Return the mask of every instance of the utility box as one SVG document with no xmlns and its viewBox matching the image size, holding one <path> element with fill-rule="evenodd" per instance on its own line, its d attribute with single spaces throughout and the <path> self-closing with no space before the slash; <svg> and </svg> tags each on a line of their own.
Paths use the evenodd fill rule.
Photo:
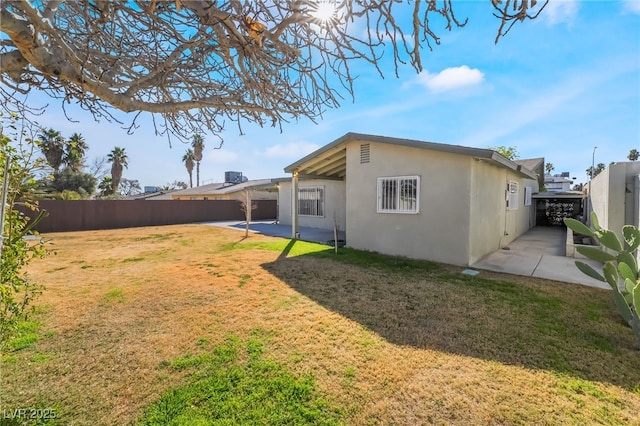
<svg viewBox="0 0 640 426">
<path fill-rule="evenodd" d="M 243 176 L 242 172 L 231 171 L 227 171 L 226 173 L 225 171 L 225 183 L 230 183 L 235 184 L 242 183 L 243 181 Z"/>
</svg>

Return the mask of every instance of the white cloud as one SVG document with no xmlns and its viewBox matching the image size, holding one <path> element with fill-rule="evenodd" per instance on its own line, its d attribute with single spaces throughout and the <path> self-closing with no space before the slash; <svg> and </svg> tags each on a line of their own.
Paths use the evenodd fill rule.
<svg viewBox="0 0 640 426">
<path fill-rule="evenodd" d="M 550 25 L 554 25 L 562 23 L 571 23 L 576 15 L 578 10 L 578 0 L 552 0 L 546 5 L 540 16 Z"/>
<path fill-rule="evenodd" d="M 204 159 L 207 163 L 216 164 L 228 164 L 237 161 L 239 157 L 239 154 L 233 151 L 222 149 L 215 149 L 211 150 L 205 149 Z"/>
<path fill-rule="evenodd" d="M 265 150 L 263 156 L 269 158 L 280 158 L 284 159 L 291 158 L 301 158 L 320 148 L 320 146 L 316 144 L 307 142 L 291 142 L 284 144 L 277 144 L 270 147 Z"/>
<path fill-rule="evenodd" d="M 423 85 L 432 91 L 437 92 L 442 92 L 455 90 L 480 84 L 484 79 L 484 74 L 477 69 L 471 69 L 466 65 L 458 67 L 448 68 L 436 74 L 432 74 L 425 70 L 419 74 L 418 79 L 419 83 Z"/>
<path fill-rule="evenodd" d="M 624 9 L 629 12 L 637 14 L 640 14 L 640 1 L 636 0 L 624 0 L 623 3 Z"/>
</svg>

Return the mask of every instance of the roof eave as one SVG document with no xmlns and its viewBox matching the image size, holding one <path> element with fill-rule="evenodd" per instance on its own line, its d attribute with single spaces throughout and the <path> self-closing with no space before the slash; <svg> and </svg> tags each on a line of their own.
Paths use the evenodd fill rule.
<svg viewBox="0 0 640 426">
<path fill-rule="evenodd" d="M 301 166 L 319 156 L 327 153 L 333 150 L 338 150 L 344 144 L 350 141 L 358 140 L 362 141 L 395 145 L 405 146 L 471 156 L 471 157 L 488 160 L 501 166 L 512 170 L 526 178 L 537 180 L 536 174 L 508 159 L 495 151 L 488 149 L 469 147 L 406 139 L 349 132 L 337 139 L 284 168 L 285 173 L 294 173 L 298 171 Z"/>
</svg>

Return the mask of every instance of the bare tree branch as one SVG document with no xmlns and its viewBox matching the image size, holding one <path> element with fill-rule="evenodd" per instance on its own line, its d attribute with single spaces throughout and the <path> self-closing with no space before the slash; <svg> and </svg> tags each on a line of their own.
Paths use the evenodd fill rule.
<svg viewBox="0 0 640 426">
<path fill-rule="evenodd" d="M 284 122 L 305 117 L 316 121 L 327 108 L 337 107 L 345 94 L 353 96 L 354 66 L 358 61 L 371 64 L 381 76 L 380 58 L 391 51 L 396 74 L 406 64 L 421 72 L 423 49 L 441 43 L 433 23 L 443 24 L 446 30 L 467 25 L 454 16 L 452 0 L 415 0 L 413 4 L 383 0 L 298 0 L 294 1 L 126 0 L 13 0 L 0 3 L 0 92 L 4 107 L 16 109 L 21 100 L 15 94 L 39 90 L 65 103 L 74 101 L 98 118 L 115 120 L 114 109 L 126 112 L 148 112 L 163 118 L 155 121 L 157 133 L 187 139 L 193 134 L 207 131 L 219 134 L 227 121 L 279 126 Z M 509 31 L 515 22 L 536 18 L 542 9 L 535 0 L 490 0 L 501 23 L 496 40 Z M 320 3 L 329 3 L 335 6 L 332 16 L 319 17 Z M 128 127 L 134 130 L 137 114 Z"/>
</svg>

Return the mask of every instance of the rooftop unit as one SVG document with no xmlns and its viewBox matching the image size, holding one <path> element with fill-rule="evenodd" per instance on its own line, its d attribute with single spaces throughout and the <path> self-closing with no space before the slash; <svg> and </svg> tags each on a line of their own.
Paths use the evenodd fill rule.
<svg viewBox="0 0 640 426">
<path fill-rule="evenodd" d="M 236 184 L 240 183 L 245 182 L 248 180 L 246 177 L 244 177 L 242 172 L 232 171 L 228 171 L 226 172 L 225 173 L 225 184 Z"/>
</svg>

